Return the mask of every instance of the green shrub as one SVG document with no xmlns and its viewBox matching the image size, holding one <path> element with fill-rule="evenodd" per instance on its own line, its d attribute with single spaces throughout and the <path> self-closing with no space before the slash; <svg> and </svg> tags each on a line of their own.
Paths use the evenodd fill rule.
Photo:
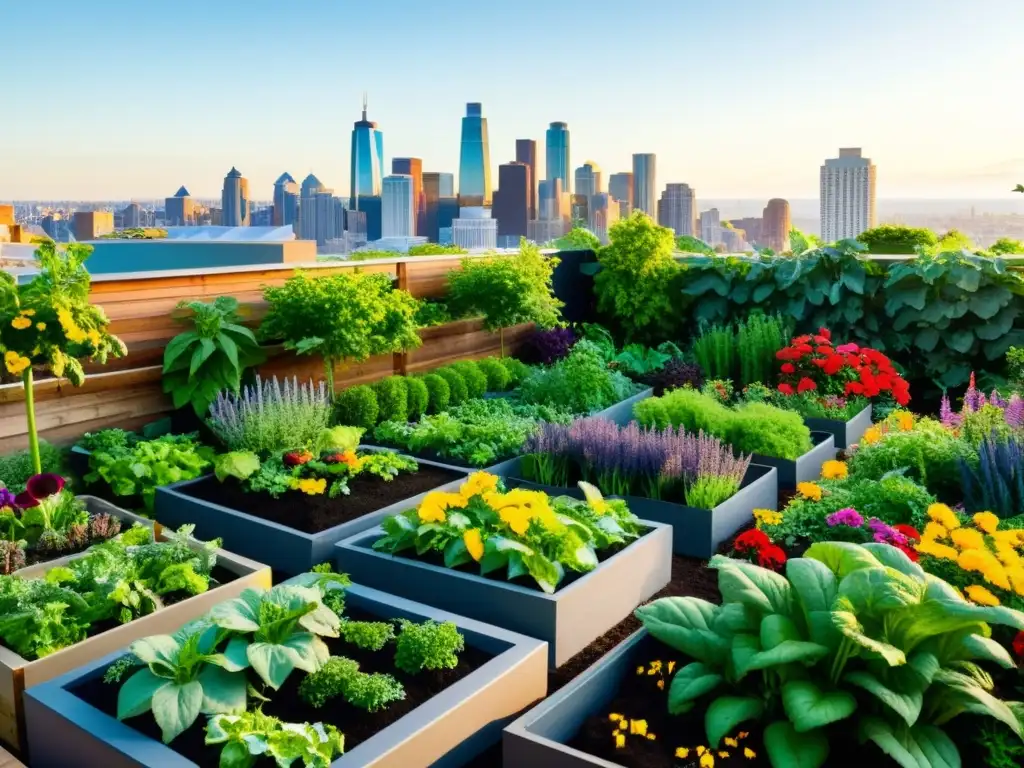
<svg viewBox="0 0 1024 768">
<path fill-rule="evenodd" d="M 399 376 L 390 376 L 377 382 L 373 385 L 379 409 L 378 417 L 380 421 L 394 420 L 399 421 L 407 421 L 409 413 L 408 394 L 405 378 Z"/>
<path fill-rule="evenodd" d="M 494 392 L 504 392 L 508 388 L 512 377 L 506 366 L 502 364 L 500 359 L 491 357 L 482 359 L 476 362 L 477 367 L 485 376 L 487 380 L 487 391 Z"/>
<path fill-rule="evenodd" d="M 651 397 L 643 400 L 634 405 L 633 416 L 642 427 L 662 430 L 668 427 L 670 423 L 663 399 L 659 397 Z"/>
<path fill-rule="evenodd" d="M 856 239 L 868 247 L 868 253 L 886 255 L 915 254 L 920 247 L 926 249 L 936 247 L 938 239 L 935 233 L 929 229 L 888 224 L 869 229 L 860 234 Z"/>
<path fill-rule="evenodd" d="M 465 380 L 459 372 L 450 367 L 445 367 L 436 370 L 434 373 L 442 378 L 447 382 L 449 389 L 449 405 L 453 406 L 462 404 L 469 399 L 468 388 Z"/>
<path fill-rule="evenodd" d="M 569 355 L 548 368 L 537 369 L 520 387 L 520 395 L 523 402 L 547 405 L 565 409 L 578 414 L 587 414 L 606 408 L 634 394 L 635 388 L 631 381 L 621 373 L 608 369 L 597 346 L 584 340 L 575 345 Z"/>
<path fill-rule="evenodd" d="M 450 388 L 448 380 L 444 377 L 435 373 L 425 374 L 422 380 L 427 389 L 428 397 L 428 406 L 427 410 L 430 414 L 434 414 L 442 412 L 449 406 L 450 398 Z"/>
<path fill-rule="evenodd" d="M 24 492 L 26 481 L 35 474 L 33 469 L 31 455 L 29 449 L 23 449 L 0 457 L 0 483 L 11 491 L 16 494 Z M 43 473 L 63 474 L 63 456 L 60 449 L 40 439 L 39 444 L 40 461 Z"/>
<path fill-rule="evenodd" d="M 515 387 L 522 383 L 530 374 L 532 370 L 530 366 L 515 358 L 508 357 L 500 358 L 501 363 L 509 373 L 508 388 Z"/>
<path fill-rule="evenodd" d="M 334 416 L 336 423 L 371 429 L 377 424 L 380 412 L 377 396 L 373 389 L 366 385 L 359 385 L 342 391 L 335 397 Z"/>
<path fill-rule="evenodd" d="M 392 624 L 387 622 L 343 621 L 339 632 L 344 641 L 366 650 L 379 651 L 394 637 L 394 630 Z"/>
<path fill-rule="evenodd" d="M 398 637 L 395 659 L 395 668 L 410 674 L 417 674 L 423 670 L 454 669 L 458 664 L 458 654 L 464 650 L 464 639 L 453 622 L 438 623 L 433 621 L 417 624 L 402 620 L 400 633 Z"/>
<path fill-rule="evenodd" d="M 794 461 L 812 448 L 810 431 L 799 414 L 762 403 L 746 403 L 735 408 L 726 439 L 736 450 L 746 453 L 755 453 Z"/>
<path fill-rule="evenodd" d="M 379 673 L 366 674 L 358 673 L 349 680 L 344 692 L 345 699 L 351 705 L 371 713 L 384 709 L 389 703 L 405 699 L 405 690 L 401 683 L 390 675 Z"/>
<path fill-rule="evenodd" d="M 487 377 L 477 366 L 473 361 L 461 361 L 451 364 L 449 367 L 458 372 L 463 378 L 466 383 L 469 398 L 478 398 L 483 397 L 487 390 Z"/>
<path fill-rule="evenodd" d="M 729 408 L 712 396 L 692 389 L 682 388 L 668 393 L 660 398 L 650 398 L 660 401 L 663 405 L 668 424 L 677 427 L 681 427 L 691 432 L 702 431 L 726 439 L 733 415 Z"/>
<path fill-rule="evenodd" d="M 410 377 L 406 377 L 405 382 L 407 390 L 408 410 L 408 418 L 411 420 L 417 420 L 427 412 L 429 403 L 429 392 L 426 384 L 422 379 Z"/>
</svg>

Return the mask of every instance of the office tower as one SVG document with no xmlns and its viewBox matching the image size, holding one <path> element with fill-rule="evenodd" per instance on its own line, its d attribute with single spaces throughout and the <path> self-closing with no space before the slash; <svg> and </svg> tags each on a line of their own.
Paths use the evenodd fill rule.
<svg viewBox="0 0 1024 768">
<path fill-rule="evenodd" d="M 382 211 L 382 238 L 415 236 L 416 217 L 415 212 L 415 186 L 413 176 L 406 174 L 393 174 L 383 178 Z"/>
<path fill-rule="evenodd" d="M 700 239 L 709 245 L 713 247 L 722 243 L 722 230 L 719 210 L 716 207 L 700 213 L 699 222 Z"/>
<path fill-rule="evenodd" d="M 535 242 L 543 244 L 566 234 L 570 227 L 570 202 L 569 195 L 563 191 L 561 178 L 541 181 L 538 186 L 538 218 L 530 222 L 528 228 L 528 238 Z"/>
<path fill-rule="evenodd" d="M 761 217 L 745 217 L 743 218 L 731 219 L 729 222 L 734 229 L 739 230 L 743 233 L 744 240 L 748 243 L 762 245 L 763 243 L 763 230 L 764 222 Z"/>
<path fill-rule="evenodd" d="M 359 206 L 366 214 L 366 233 L 369 241 L 378 240 L 382 237 L 382 196 L 359 197 Z"/>
<path fill-rule="evenodd" d="M 482 114 L 482 105 L 478 103 L 467 103 L 466 114 L 462 119 L 459 179 L 459 200 L 462 207 L 490 206 L 492 202 L 489 147 L 487 120 Z"/>
<path fill-rule="evenodd" d="M 292 225 L 295 230 L 299 214 L 299 186 L 287 171 L 281 175 L 274 184 L 273 197 L 272 222 L 273 226 L 283 226 Z"/>
<path fill-rule="evenodd" d="M 413 236 L 426 236 L 426 203 L 423 186 L 422 158 L 394 158 L 392 162 L 392 174 L 401 175 L 408 175 L 412 178 L 413 188 L 413 205 L 415 225 L 414 231 L 409 234 Z"/>
<path fill-rule="evenodd" d="M 165 199 L 165 221 L 167 226 L 195 226 L 196 222 L 196 206 L 186 187 L 181 186 L 174 196 Z"/>
<path fill-rule="evenodd" d="M 761 239 L 764 246 L 780 252 L 789 250 L 789 233 L 791 229 L 790 206 L 787 200 L 775 198 L 769 201 L 763 212 Z"/>
<path fill-rule="evenodd" d="M 602 172 L 598 165 L 593 161 L 588 160 L 580 167 L 575 170 L 575 194 L 589 197 L 596 194 L 603 192 Z"/>
<path fill-rule="evenodd" d="M 334 197 L 333 190 L 324 186 L 314 174 L 310 173 L 304 180 L 301 186 L 300 197 L 299 235 L 302 239 L 315 240 L 318 246 L 323 246 L 330 240 L 336 240 L 342 235 L 344 224 L 343 208 L 339 198 Z"/>
<path fill-rule="evenodd" d="M 611 194 L 606 192 L 600 192 L 590 196 L 589 209 L 590 215 L 588 223 L 590 231 L 597 237 L 603 245 L 609 242 L 608 232 L 612 225 L 616 223 L 620 217 L 620 211 L 618 202 L 614 200 Z"/>
<path fill-rule="evenodd" d="M 863 158 L 861 148 L 840 148 L 838 158 L 827 159 L 820 169 L 820 219 L 822 240 L 829 243 L 842 239 L 855 238 L 867 229 L 876 226 L 876 166 L 867 158 Z"/>
<path fill-rule="evenodd" d="M 658 203 L 658 221 L 659 225 L 672 229 L 677 236 L 689 235 L 693 236 L 697 213 L 696 196 L 695 191 L 687 184 L 674 183 L 667 184 Z"/>
<path fill-rule="evenodd" d="M 377 197 L 381 195 L 384 172 L 383 151 L 383 136 L 376 123 L 367 119 L 367 99 L 364 93 L 362 109 L 362 119 L 354 123 L 351 138 L 351 166 L 350 193 L 353 208 L 358 208 L 358 199 L 362 197 Z"/>
<path fill-rule="evenodd" d="M 570 138 L 567 123 L 561 122 L 552 122 L 546 133 L 546 180 L 561 179 L 561 190 L 567 194 L 571 193 L 570 178 Z"/>
<path fill-rule="evenodd" d="M 656 183 L 656 156 L 652 154 L 633 154 L 633 209 L 643 211 L 652 218 L 656 218 L 656 202 L 657 198 Z"/>
<path fill-rule="evenodd" d="M 440 200 L 447 198 L 454 198 L 454 177 L 452 173 L 436 172 L 423 172 L 423 193 L 425 208 L 425 229 L 420 233 L 426 236 L 430 242 L 439 242 L 439 216 Z M 450 226 L 450 217 L 449 222 L 446 226 Z"/>
<path fill-rule="evenodd" d="M 632 213 L 633 205 L 633 174 L 630 172 L 613 173 L 609 178 L 609 185 L 608 192 L 619 204 L 620 218 L 626 218 Z"/>
<path fill-rule="evenodd" d="M 452 240 L 451 230 L 455 219 L 459 214 L 459 202 L 457 197 L 453 196 L 441 197 L 438 204 L 438 238 L 437 242 L 441 244 L 451 244 Z M 447 237 L 443 233 L 447 229 Z"/>
<path fill-rule="evenodd" d="M 100 235 L 108 234 L 114 231 L 114 213 L 109 211 L 80 211 L 73 214 L 73 233 L 75 240 L 80 241 L 96 240 Z"/>
<path fill-rule="evenodd" d="M 537 185 L 538 181 L 537 170 L 537 144 L 535 140 L 529 139 L 516 139 L 516 162 L 523 163 L 529 166 L 530 172 L 529 205 L 529 219 L 535 219 L 537 208 Z"/>
<path fill-rule="evenodd" d="M 500 247 L 516 247 L 521 237 L 526 237 L 528 233 L 530 191 L 532 184 L 531 168 L 526 163 L 511 162 L 499 166 L 498 188 L 494 193 L 493 216 L 497 221 L 497 234 Z"/>
<path fill-rule="evenodd" d="M 142 210 L 138 203 L 130 202 L 121 213 L 121 227 L 126 229 L 129 228 L 138 228 L 142 226 Z"/>
<path fill-rule="evenodd" d="M 250 225 L 250 200 L 248 192 L 248 182 L 234 166 L 224 179 L 222 198 L 222 213 L 221 217 L 222 225 L 234 227 Z"/>
<path fill-rule="evenodd" d="M 486 207 L 473 206 L 460 208 L 459 217 L 452 221 L 452 244 L 470 251 L 483 250 L 494 250 L 497 246 L 497 221 L 490 216 L 490 212 Z"/>
</svg>

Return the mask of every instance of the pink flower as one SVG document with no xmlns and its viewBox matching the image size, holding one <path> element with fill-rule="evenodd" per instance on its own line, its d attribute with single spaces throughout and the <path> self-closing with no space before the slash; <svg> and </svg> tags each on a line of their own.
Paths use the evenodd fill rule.
<svg viewBox="0 0 1024 768">
<path fill-rule="evenodd" d="M 859 352 L 859 348 L 857 344 L 851 343 L 840 345 L 835 348 L 835 352 L 839 354 L 856 354 Z"/>
</svg>

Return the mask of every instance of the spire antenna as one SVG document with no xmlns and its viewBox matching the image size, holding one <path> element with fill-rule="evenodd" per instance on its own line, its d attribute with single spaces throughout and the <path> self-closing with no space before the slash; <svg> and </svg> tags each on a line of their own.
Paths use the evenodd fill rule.
<svg viewBox="0 0 1024 768">
<path fill-rule="evenodd" d="M 367 121 L 367 115 L 368 97 L 367 92 L 364 91 L 363 95 L 362 104 L 362 117 L 363 121 Z"/>
</svg>

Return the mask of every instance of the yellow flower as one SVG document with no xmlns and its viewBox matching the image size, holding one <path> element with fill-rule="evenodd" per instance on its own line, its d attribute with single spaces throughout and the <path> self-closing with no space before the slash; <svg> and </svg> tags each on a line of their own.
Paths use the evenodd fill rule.
<svg viewBox="0 0 1024 768">
<path fill-rule="evenodd" d="M 709 751 L 700 756 L 699 764 L 700 768 L 714 768 L 715 762 L 713 754 Z"/>
<path fill-rule="evenodd" d="M 475 528 L 471 528 L 466 530 L 463 535 L 463 540 L 467 550 L 471 556 L 475 561 L 479 562 L 484 552 L 484 546 L 481 535 L 479 530 Z"/>
<path fill-rule="evenodd" d="M 959 554 L 955 548 L 935 542 L 936 541 L 926 539 L 921 541 L 916 545 L 916 549 L 919 553 L 936 557 L 942 559 L 957 561 Z"/>
<path fill-rule="evenodd" d="M 901 431 L 911 431 L 914 426 L 914 417 L 910 412 L 904 411 L 897 411 L 892 414 L 896 423 L 897 428 Z"/>
<path fill-rule="evenodd" d="M 667 672 L 671 675 L 676 665 L 676 661 L 669 661 L 667 665 Z"/>
<path fill-rule="evenodd" d="M 664 679 L 659 679 L 657 682 L 657 686 L 660 690 L 664 690 L 665 686 L 665 682 Z"/>
<path fill-rule="evenodd" d="M 636 674 L 639 675 L 643 675 L 645 672 L 645 667 L 643 666 L 638 666 L 636 670 Z"/>
<path fill-rule="evenodd" d="M 36 323 L 36 326 L 37 330 L 41 332 L 46 330 L 46 323 L 41 321 Z"/>
<path fill-rule="evenodd" d="M 954 544 L 962 550 L 985 549 L 985 545 L 984 538 L 980 532 L 976 530 L 967 528 L 960 528 L 951 531 L 949 535 Z"/>
<path fill-rule="evenodd" d="M 948 534 L 948 530 L 939 523 L 930 520 L 926 525 L 922 534 L 922 540 L 926 540 L 933 541 L 945 538 Z"/>
<path fill-rule="evenodd" d="M 637 720 L 630 720 L 630 734 L 642 736 L 646 736 L 647 734 L 648 722 L 644 719 Z"/>
<path fill-rule="evenodd" d="M 661 660 L 655 660 L 650 663 L 650 670 L 649 674 L 656 674 L 661 672 L 663 664 Z"/>
<path fill-rule="evenodd" d="M 718 756 L 723 759 L 728 759 L 730 755 L 731 754 L 727 751 L 718 751 Z"/>
<path fill-rule="evenodd" d="M 292 488 L 300 491 L 308 495 L 319 495 L 324 493 L 326 489 L 326 479 L 307 478 L 305 479 L 292 479 Z"/>
<path fill-rule="evenodd" d="M 78 326 L 70 312 L 65 307 L 57 310 L 58 320 L 66 335 L 69 341 L 73 343 L 84 343 L 87 339 L 87 334 Z"/>
<path fill-rule="evenodd" d="M 495 475 L 483 472 L 474 472 L 469 476 L 460 489 L 461 493 L 468 498 L 478 494 L 482 495 L 490 491 L 496 491 L 498 479 Z"/>
<path fill-rule="evenodd" d="M 94 329 L 87 332 L 87 337 L 91 344 L 97 347 L 101 345 L 102 339 L 101 334 L 96 330 Z"/>
<path fill-rule="evenodd" d="M 647 735 L 647 739 L 651 741 L 656 740 L 656 735 L 653 733 L 648 733 Z"/>
<path fill-rule="evenodd" d="M 1011 582 L 1014 592 L 1020 596 L 1024 596 L 1024 569 L 1020 565 L 1011 567 L 1007 571 L 1007 575 Z"/>
<path fill-rule="evenodd" d="M 674 757 L 681 759 L 685 759 L 689 754 L 690 750 L 686 747 L 678 747 L 675 751 Z"/>
<path fill-rule="evenodd" d="M 28 318 L 23 316 L 19 316 L 14 318 L 11 322 L 12 327 L 18 330 L 26 329 L 32 326 L 32 321 Z"/>
<path fill-rule="evenodd" d="M 882 438 L 882 432 L 880 428 L 876 426 L 872 426 L 865 430 L 865 431 L 861 438 L 861 444 L 869 445 L 876 443 Z"/>
<path fill-rule="evenodd" d="M 745 747 L 743 753 L 744 757 L 747 759 L 752 760 L 756 758 L 756 753 L 750 747 Z"/>
<path fill-rule="evenodd" d="M 33 309 L 20 309 L 20 314 L 25 316 L 30 317 L 34 316 L 37 312 Z"/>
<path fill-rule="evenodd" d="M 992 534 L 997 530 L 999 523 L 999 518 L 994 514 L 990 512 L 979 512 L 974 515 L 972 519 L 977 527 L 987 534 Z"/>
<path fill-rule="evenodd" d="M 804 498 L 816 501 L 822 500 L 822 490 L 820 486 L 812 482 L 802 482 L 797 484 L 797 490 Z"/>
<path fill-rule="evenodd" d="M 848 475 L 848 469 L 845 462 L 836 460 L 830 460 L 823 463 L 821 473 L 821 477 L 825 479 L 845 479 Z"/>
<path fill-rule="evenodd" d="M 499 510 L 499 516 L 502 521 L 506 523 L 512 531 L 519 535 L 525 535 L 529 527 L 531 515 L 529 509 L 525 507 L 506 507 Z"/>
<path fill-rule="evenodd" d="M 738 748 L 739 744 L 737 739 L 726 737 L 724 740 L 725 745 L 732 748 Z"/>
<path fill-rule="evenodd" d="M 617 732 L 614 734 L 615 744 L 615 748 L 623 748 L 625 745 L 625 735 Z"/>
<path fill-rule="evenodd" d="M 765 525 L 777 525 L 781 523 L 783 518 L 782 513 L 774 510 L 766 509 L 754 509 L 753 514 L 758 526 Z"/>
<path fill-rule="evenodd" d="M 997 557 L 1006 567 L 1013 567 L 1021 565 L 1022 561 L 1021 557 L 1014 548 L 996 541 L 995 548 Z"/>
<path fill-rule="evenodd" d="M 946 504 L 937 503 L 929 506 L 927 512 L 930 519 L 943 525 L 946 529 L 951 530 L 959 528 L 960 524 L 959 520 L 953 511 Z"/>
<path fill-rule="evenodd" d="M 702 755 L 707 751 L 705 746 L 701 745 L 696 748 L 696 752 L 698 755 Z"/>
<path fill-rule="evenodd" d="M 618 713 L 609 713 L 608 717 L 610 721 L 617 721 L 623 719 L 622 715 Z"/>
<path fill-rule="evenodd" d="M 24 357 L 13 351 L 7 351 L 4 356 L 5 366 L 11 375 L 18 375 L 31 365 L 30 358 Z"/>
<path fill-rule="evenodd" d="M 968 599 L 981 605 L 992 606 L 999 606 L 1000 602 L 997 597 L 984 587 L 979 585 L 970 585 L 964 590 Z"/>
<path fill-rule="evenodd" d="M 444 522 L 446 518 L 446 510 L 454 506 L 460 506 L 462 499 L 460 494 L 440 491 L 430 492 L 422 501 L 418 511 L 419 520 L 424 523 L 433 522 Z"/>
</svg>

